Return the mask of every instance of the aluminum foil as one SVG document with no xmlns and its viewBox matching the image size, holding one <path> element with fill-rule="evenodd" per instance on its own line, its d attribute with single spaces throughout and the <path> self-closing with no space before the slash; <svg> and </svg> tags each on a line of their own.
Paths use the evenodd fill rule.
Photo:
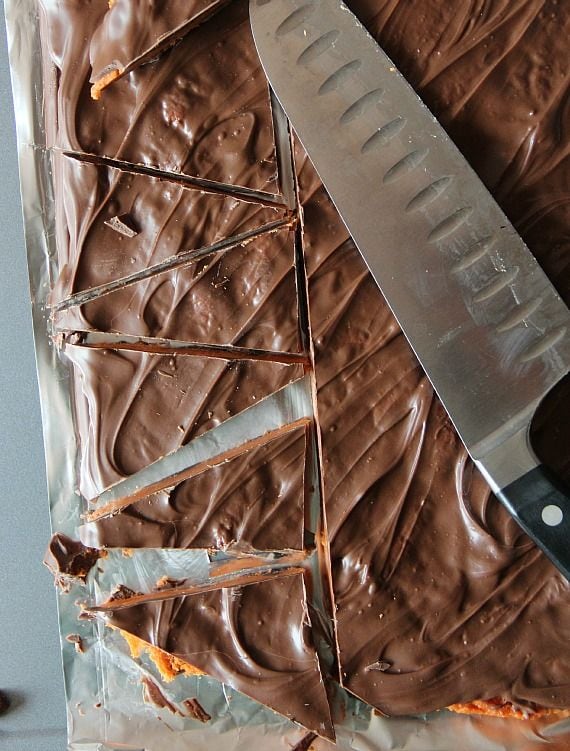
<svg viewBox="0 0 570 751">
<path fill-rule="evenodd" d="M 92 571 L 85 586 L 76 583 L 68 593 L 58 592 L 59 618 L 67 704 L 69 750 L 102 751 L 119 748 L 134 751 L 180 751 L 191 748 L 197 751 L 243 751 L 263 747 L 264 751 L 292 748 L 308 735 L 303 729 L 211 678 L 181 676 L 162 686 L 156 666 L 144 656 L 134 661 L 121 635 L 105 626 L 101 619 L 79 619 L 83 606 L 104 601 L 119 583 L 143 593 L 155 588 L 158 573 L 199 586 L 217 574 L 232 555 L 180 550 L 112 550 Z M 52 528 L 77 538 L 82 521 L 75 479 L 77 448 L 72 421 L 68 370 L 54 347 L 50 334 L 46 300 L 53 276 L 55 252 L 54 204 L 49 151 L 44 144 L 42 67 L 37 0 L 5 0 L 18 143 L 21 185 L 45 445 Z M 457 715 L 444 711 L 421 717 L 383 718 L 338 687 L 333 701 L 339 748 L 360 751 L 502 751 L 560 750 L 570 748 L 570 721 L 521 721 Z M 310 382 L 304 378 L 228 422 L 217 433 L 198 438 L 166 462 L 191 462 L 221 453 L 231 442 L 244 441 L 260 433 L 260 416 L 269 429 L 311 414 Z M 143 682 L 154 681 L 172 705 L 169 710 L 144 701 Z M 206 723 L 185 716 L 181 704 L 187 697 L 196 697 L 212 719 Z M 320 500 L 316 491 L 310 514 L 310 526 L 317 530 Z M 312 738 L 311 749 L 334 749 L 330 742 Z M 280 566 L 279 559 L 270 557 L 256 565 Z M 319 591 L 313 592 L 315 613 L 319 611 Z M 307 565 L 317 566 L 314 555 Z M 140 476 L 125 482 L 142 482 Z M 158 473 L 170 471 L 163 464 Z"/>
</svg>

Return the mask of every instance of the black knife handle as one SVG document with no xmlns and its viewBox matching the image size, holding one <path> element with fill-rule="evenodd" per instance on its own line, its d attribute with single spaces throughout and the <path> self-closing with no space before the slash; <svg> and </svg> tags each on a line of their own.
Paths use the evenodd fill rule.
<svg viewBox="0 0 570 751">
<path fill-rule="evenodd" d="M 501 490 L 496 494 L 525 531 L 547 555 L 568 580 L 570 580 L 570 494 L 544 465 L 538 465 Z"/>
</svg>

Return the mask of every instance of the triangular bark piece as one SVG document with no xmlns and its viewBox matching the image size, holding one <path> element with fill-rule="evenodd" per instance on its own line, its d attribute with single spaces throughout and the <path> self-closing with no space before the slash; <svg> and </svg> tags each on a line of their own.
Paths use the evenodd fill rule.
<svg viewBox="0 0 570 751">
<path fill-rule="evenodd" d="M 167 491 L 139 501 L 111 517 L 89 523 L 82 528 L 82 540 L 90 546 L 99 547 L 193 548 L 263 550 L 303 549 L 306 439 L 306 428 L 299 429 L 207 470 Z"/>
<path fill-rule="evenodd" d="M 270 578 L 266 581 L 241 587 L 230 587 L 207 593 L 135 606 L 113 613 L 108 623 L 122 632 L 135 656 L 146 650 L 159 667 L 164 678 L 169 680 L 179 673 L 195 674 L 205 673 L 324 737 L 335 738 L 326 692 L 311 634 L 304 583 L 302 574 Z"/>
<path fill-rule="evenodd" d="M 159 3 L 150 3 L 143 0 L 111 0 L 101 23 L 91 39 L 90 50 L 92 96 L 97 99 L 105 87 L 125 73 L 154 58 L 181 39 L 189 30 L 203 22 L 230 0 L 169 0 Z"/>
<path fill-rule="evenodd" d="M 247 0 L 235 0 L 161 56 L 114 83 L 99 101 L 92 101 L 90 94 L 89 42 L 103 18 L 92 9 L 78 8 L 75 0 L 42 0 L 44 8 L 44 49 L 59 73 L 54 78 L 54 99 L 47 96 L 46 109 L 48 145 L 101 157 L 107 157 L 192 177 L 276 194 L 280 193 L 271 105 L 268 86 L 256 53 L 249 23 Z"/>
<path fill-rule="evenodd" d="M 286 229 L 260 235 L 243 244 L 230 249 L 211 253 L 184 266 L 157 273 L 145 280 L 127 283 L 82 305 L 75 305 L 52 314 L 56 331 L 90 331 L 156 339 L 155 347 L 166 346 L 164 341 L 223 346 L 228 345 L 277 353 L 288 353 L 299 356 L 302 351 L 297 307 L 293 230 Z"/>
<path fill-rule="evenodd" d="M 56 154 L 53 162 L 57 201 L 57 261 L 59 276 L 50 300 L 54 303 L 94 288 L 101 289 L 137 274 L 157 271 L 170 263 L 190 261 L 197 252 L 221 245 L 228 246 L 264 229 L 288 221 L 285 210 L 265 206 L 228 195 L 207 192 L 155 177 L 84 162 Z"/>
<path fill-rule="evenodd" d="M 229 361 L 219 358 L 195 356 L 164 356 L 139 352 L 90 349 L 79 346 L 67 346 L 65 351 L 72 364 L 72 378 L 74 394 L 75 422 L 80 449 L 78 486 L 84 497 L 92 499 L 110 485 L 134 473 L 230 417 L 303 375 L 303 366 L 259 361 Z"/>
</svg>

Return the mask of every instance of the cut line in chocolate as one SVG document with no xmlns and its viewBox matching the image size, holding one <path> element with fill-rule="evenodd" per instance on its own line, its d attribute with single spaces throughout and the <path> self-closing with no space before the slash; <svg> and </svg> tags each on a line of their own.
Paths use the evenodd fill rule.
<svg viewBox="0 0 570 751">
<path fill-rule="evenodd" d="M 62 150 L 52 147 L 52 151 L 59 151 L 65 156 L 81 162 L 110 167 L 129 173 L 139 174 L 164 180 L 191 188 L 197 189 L 216 194 L 234 197 L 247 202 L 255 202 L 273 208 L 289 208 L 285 196 L 244 187 L 236 186 L 230 184 L 168 171 L 158 168 L 126 161 L 109 157 L 93 155 L 83 152 L 64 149 Z"/>
<path fill-rule="evenodd" d="M 220 241 L 212 245 L 203 248 L 182 252 L 159 263 L 140 270 L 129 275 L 81 292 L 76 293 L 51 306 L 52 310 L 56 312 L 63 311 L 75 306 L 83 305 L 104 295 L 126 287 L 164 272 L 179 268 L 193 263 L 209 255 L 228 250 L 248 243 L 259 237 L 291 226 L 291 222 L 287 220 L 277 220 L 248 231 Z"/>
<path fill-rule="evenodd" d="M 100 507 L 84 514 L 85 521 L 93 521 L 113 514 L 148 495 L 168 488 L 251 449 L 264 444 L 279 436 L 311 423 L 313 416 L 312 404 L 307 391 L 307 375 L 287 385 L 179 448 L 110 487 L 92 501 Z"/>
<path fill-rule="evenodd" d="M 315 527 L 314 539 L 310 541 L 317 552 L 313 560 L 312 576 L 308 579 L 308 599 L 320 615 L 319 622 L 322 626 L 322 633 L 326 635 L 322 644 L 316 642 L 315 647 L 320 661 L 324 665 L 329 643 L 334 645 L 334 655 L 338 654 L 331 561 L 330 548 L 326 511 L 323 472 L 323 455 L 321 431 L 318 411 L 317 388 L 314 345 L 311 323 L 309 299 L 309 275 L 307 271 L 304 237 L 304 213 L 299 210 L 299 220 L 295 230 L 295 270 L 297 286 L 298 315 L 302 346 L 307 348 L 311 365 L 307 378 L 309 385 L 313 416 L 313 420 L 308 430 L 308 441 L 311 453 L 307 452 L 307 471 L 311 472 L 311 481 L 315 486 L 313 493 L 313 505 L 306 498 L 305 505 L 305 543 L 309 544 L 309 530 Z M 299 167 L 296 163 L 295 154 L 295 136 L 291 135 L 290 147 L 294 173 L 295 192 L 297 205 L 301 207 L 299 179 Z M 335 657 L 336 673 L 335 677 L 340 680 L 340 666 Z M 308 477 L 305 485 L 309 487 Z"/>
<path fill-rule="evenodd" d="M 328 632 L 329 639 L 325 639 L 326 644 L 332 644 L 334 649 L 336 672 L 335 678 L 340 682 L 339 644 L 337 634 L 335 600 L 332 573 L 332 565 L 328 527 L 324 478 L 324 456 L 322 434 L 319 412 L 317 374 L 315 364 L 315 351 L 311 320 L 309 288 L 309 273 L 307 267 L 305 240 L 304 213 L 300 210 L 300 217 L 295 232 L 296 271 L 298 282 L 297 293 L 300 327 L 305 324 L 308 338 L 309 355 L 312 366 L 308 376 L 313 413 L 313 422 L 309 431 L 311 440 L 314 444 L 314 478 L 319 504 L 316 535 L 314 540 L 315 554 L 313 576 L 310 581 L 310 600 L 313 604 L 319 598 L 319 607 L 316 612 L 324 612 L 328 618 L 328 623 L 322 617 L 320 621 L 323 626 L 323 632 Z M 296 159 L 295 140 L 297 136 L 293 136 L 291 145 L 294 168 L 296 193 L 299 206 L 302 205 L 300 191 L 299 176 L 301 172 L 301 165 Z M 325 655 L 320 654 L 316 644 L 319 659 L 323 659 Z M 301 152 L 307 160 L 308 158 L 303 148 Z"/>
<path fill-rule="evenodd" d="M 216 565 L 216 576 L 222 568 L 236 572 L 249 561 L 288 551 L 301 551 L 314 548 L 313 539 L 308 537 L 305 516 L 312 499 L 312 475 L 307 474 L 312 455 L 307 428 L 302 427 L 212 467 L 207 467 L 200 473 L 165 491 L 145 497 L 114 515 L 83 525 L 80 529 L 80 540 L 88 548 L 129 550 L 130 557 L 150 549 L 168 551 L 167 564 L 173 559 L 181 562 L 180 568 L 183 574 L 177 573 L 169 577 L 175 579 L 186 578 L 186 569 L 179 551 L 208 551 L 210 565 Z M 158 561 L 149 569 L 156 572 L 163 564 Z M 243 498 L 251 499 L 245 505 Z"/>
<path fill-rule="evenodd" d="M 59 337 L 62 346 L 70 345 L 96 349 L 108 349 L 134 351 L 163 355 L 196 356 L 216 358 L 227 360 L 249 360 L 275 362 L 285 364 L 301 364 L 309 366 L 309 358 L 307 354 L 248 348 L 231 345 L 206 344 L 154 337 L 130 335 L 118 333 L 111 333 L 95 330 L 76 330 L 62 329 L 56 331 L 56 338 Z"/>
<path fill-rule="evenodd" d="M 292 154 L 290 125 L 287 117 L 272 89 L 270 89 L 270 101 L 273 123 L 276 155 L 279 179 L 282 195 L 286 208 L 294 212 L 298 211 L 298 200 Z"/>
<path fill-rule="evenodd" d="M 245 570 L 236 575 L 226 575 L 216 578 L 214 574 L 209 580 L 201 584 L 178 586 L 146 593 L 135 593 L 115 599 L 111 596 L 100 604 L 91 606 L 87 605 L 83 606 L 83 612 L 90 613 L 103 613 L 119 611 L 144 603 L 153 602 L 158 602 L 235 587 L 258 583 L 272 579 L 299 574 L 304 574 L 305 570 L 303 564 L 310 556 L 306 553 L 300 551 L 295 554 L 283 556 L 281 561 L 273 563 L 264 563 L 256 570 Z"/>
</svg>

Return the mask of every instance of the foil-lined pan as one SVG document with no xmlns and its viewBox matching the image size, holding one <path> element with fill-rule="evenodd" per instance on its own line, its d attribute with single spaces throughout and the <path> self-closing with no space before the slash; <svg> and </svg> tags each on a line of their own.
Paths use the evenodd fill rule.
<svg viewBox="0 0 570 751">
<path fill-rule="evenodd" d="M 68 592 L 58 591 L 59 620 L 66 693 L 69 749 L 80 751 L 103 751 L 120 748 L 134 751 L 233 750 L 326 749 L 335 747 L 228 687 L 205 676 L 180 676 L 165 686 L 154 663 L 144 656 L 134 661 L 123 638 L 97 618 L 79 618 L 85 607 L 105 601 L 119 584 L 140 592 L 152 592 L 158 573 L 200 588 L 223 570 L 231 555 L 199 551 L 142 549 L 134 551 L 110 550 L 91 572 L 85 585 L 75 582 Z M 78 447 L 72 421 L 69 374 L 51 339 L 46 301 L 53 279 L 55 251 L 55 227 L 51 156 L 46 146 L 38 0 L 6 0 L 5 7 L 16 119 L 22 198 L 45 447 L 52 528 L 77 538 L 83 521 L 76 491 L 75 470 Z M 521 721 L 458 715 L 443 711 L 420 717 L 385 718 L 338 688 L 333 699 L 338 748 L 362 751 L 456 751 L 532 751 L 544 748 L 561 750 L 570 748 L 570 720 L 554 722 L 546 720 Z M 268 430 L 311 416 L 311 385 L 306 376 L 212 432 L 195 440 L 157 469 L 168 473 L 168 462 L 190 462 L 225 451 L 229 443 L 243 442 L 260 433 L 260 418 Z M 206 723 L 183 712 L 185 698 L 195 697 L 210 718 Z M 145 686 L 156 686 L 166 700 L 164 708 L 145 700 Z M 308 525 L 317 529 L 320 499 L 315 491 Z M 255 564 L 270 569 L 284 564 L 275 555 Z M 315 586 L 313 607 L 319 609 L 319 590 Z M 316 554 L 305 564 L 317 570 Z M 151 481 L 152 468 L 143 478 L 144 485 Z"/>
</svg>

